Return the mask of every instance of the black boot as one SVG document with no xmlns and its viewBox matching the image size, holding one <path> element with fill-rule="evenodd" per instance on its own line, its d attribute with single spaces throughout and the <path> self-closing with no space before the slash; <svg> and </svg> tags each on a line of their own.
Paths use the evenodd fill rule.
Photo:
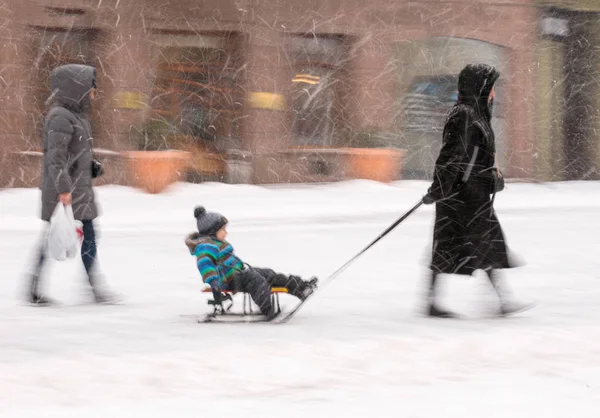
<svg viewBox="0 0 600 418">
<path fill-rule="evenodd" d="M 435 299 L 436 294 L 435 289 L 437 283 L 438 277 L 438 273 L 432 272 L 431 273 L 430 283 L 428 295 L 426 315 L 430 317 L 443 318 L 457 318 L 457 315 L 450 311 L 442 309 L 436 306 Z"/>
<path fill-rule="evenodd" d="M 457 315 L 450 311 L 441 309 L 436 307 L 433 303 L 429 307 L 427 314 L 431 317 L 444 318 L 449 318 L 453 319 L 457 318 Z"/>
<path fill-rule="evenodd" d="M 53 306 L 57 305 L 56 301 L 48 297 L 38 294 L 32 294 L 34 293 L 30 294 L 28 299 L 31 304 L 35 306 Z"/>
<path fill-rule="evenodd" d="M 104 304 L 108 305 L 113 304 L 119 304 L 124 301 L 122 296 L 110 290 L 106 284 L 106 282 L 102 276 L 96 272 L 88 271 L 88 279 L 93 295 L 95 303 L 100 304 Z"/>
<path fill-rule="evenodd" d="M 103 289 L 101 290 L 97 287 L 92 289 L 94 297 L 94 302 L 100 304 L 104 304 L 108 305 L 113 304 L 119 304 L 123 301 L 123 297 L 107 289 Z"/>
<path fill-rule="evenodd" d="M 46 257 L 45 234 L 38 249 L 38 250 L 35 268 L 29 277 L 29 284 L 25 296 L 28 302 L 35 306 L 48 306 L 57 305 L 56 301 L 42 294 L 39 289 L 40 287 L 40 279 L 44 265 L 45 265 Z"/>
<path fill-rule="evenodd" d="M 105 290 L 100 291 L 94 288 L 94 299 L 95 303 L 108 305 L 111 304 L 119 304 L 124 301 L 121 296 L 109 291 Z"/>
<path fill-rule="evenodd" d="M 290 295 L 296 297 L 302 301 L 303 301 L 313 293 L 317 287 L 318 278 L 314 277 L 308 280 L 303 280 L 302 277 L 294 275 L 285 276 L 283 275 L 279 275 L 281 280 L 280 281 L 281 283 L 285 282 L 285 287 L 287 288 Z"/>
<path fill-rule="evenodd" d="M 490 282 L 497 294 L 501 305 L 499 311 L 499 316 L 505 316 L 525 311 L 535 306 L 535 304 L 516 301 L 510 297 L 509 292 L 505 283 L 500 283 L 500 279 L 497 271 L 489 270 L 486 273 Z"/>
<path fill-rule="evenodd" d="M 298 298 L 302 301 L 306 300 L 310 295 L 316 291 L 318 282 L 318 278 L 314 277 L 313 277 L 307 281 L 303 282 L 304 284 L 303 288 L 299 295 L 298 294 Z"/>
<path fill-rule="evenodd" d="M 28 302 L 35 306 L 52 306 L 57 304 L 57 302 L 50 298 L 41 294 L 39 291 L 39 275 L 33 274 L 30 278 L 30 283 L 29 290 L 27 296 Z"/>
</svg>

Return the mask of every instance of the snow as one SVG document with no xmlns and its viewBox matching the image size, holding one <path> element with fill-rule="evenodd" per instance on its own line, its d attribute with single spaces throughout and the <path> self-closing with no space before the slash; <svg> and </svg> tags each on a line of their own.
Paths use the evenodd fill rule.
<svg viewBox="0 0 600 418">
<path fill-rule="evenodd" d="M 451 277 L 443 281 L 443 304 L 466 316 L 459 321 L 431 320 L 420 315 L 434 208 L 422 207 L 321 292 L 288 324 L 197 324 L 181 316 L 208 311 L 205 294 L 200 293 L 201 281 L 182 239 L 194 229 L 193 208 L 199 203 L 230 218 L 230 238 L 240 256 L 250 264 L 324 278 L 352 257 L 420 198 L 428 183 L 410 180 L 387 185 L 362 180 L 335 184 L 268 187 L 214 184 L 177 184 L 162 195 L 149 195 L 126 187 L 105 186 L 95 189 L 103 212 L 97 223 L 100 266 L 110 286 L 128 298 L 123 306 L 96 306 L 89 304 L 80 260 L 54 263 L 46 269 L 48 293 L 66 305 L 59 308 L 31 308 L 22 303 L 23 285 L 42 227 L 38 189 L 8 189 L 0 192 L 0 417 L 196 417 L 200 416 L 289 417 L 321 416 L 444 417 L 596 417 L 600 408 L 600 262 L 597 252 L 600 223 L 600 182 L 511 184 L 496 198 L 496 207 L 510 245 L 528 264 L 504 274 L 517 299 L 538 301 L 535 309 L 510 318 L 494 318 L 495 300 L 483 277 Z M 281 300 L 287 308 L 296 302 L 285 294 Z"/>
</svg>

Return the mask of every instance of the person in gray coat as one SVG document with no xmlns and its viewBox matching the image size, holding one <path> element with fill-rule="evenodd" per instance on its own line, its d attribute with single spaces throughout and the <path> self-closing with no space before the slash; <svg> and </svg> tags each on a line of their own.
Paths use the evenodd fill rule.
<svg viewBox="0 0 600 418">
<path fill-rule="evenodd" d="M 43 133 L 43 165 L 41 189 L 41 218 L 48 223 L 59 201 L 66 205 L 72 205 L 74 218 L 81 221 L 83 225 L 83 239 L 81 249 L 81 256 L 96 302 L 103 303 L 114 301 L 116 297 L 105 289 L 101 290 L 98 277 L 94 272 L 97 250 L 93 221 L 98 215 L 92 183 L 92 179 L 103 174 L 102 165 L 94 158 L 91 126 L 88 118 L 89 110 L 96 91 L 96 68 L 87 65 L 69 64 L 54 69 L 50 77 L 53 104 L 46 115 Z M 46 242 L 45 235 L 40 247 L 35 270 L 31 277 L 28 298 L 31 303 L 39 305 L 52 304 L 51 300 L 40 292 L 41 272 L 46 259 Z"/>
</svg>

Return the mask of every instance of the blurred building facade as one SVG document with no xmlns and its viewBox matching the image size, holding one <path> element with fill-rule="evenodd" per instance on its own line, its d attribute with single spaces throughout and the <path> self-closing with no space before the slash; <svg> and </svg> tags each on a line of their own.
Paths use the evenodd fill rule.
<svg viewBox="0 0 600 418">
<path fill-rule="evenodd" d="M 99 98 L 93 110 L 95 148 L 104 149 L 109 168 L 105 182 L 128 183 L 126 164 L 116 153 L 129 150 L 185 149 L 193 155 L 188 181 L 224 180 L 232 161 L 247 160 L 251 182 L 326 181 L 341 179 L 338 149 L 378 145 L 408 150 L 402 168 L 404 178 L 429 178 L 440 143 L 444 117 L 456 97 L 456 76 L 468 62 L 486 62 L 498 67 L 502 74 L 495 111 L 499 164 L 508 177 L 550 180 L 598 178 L 599 149 L 597 71 L 599 8 L 594 1 L 483 0 L 460 3 L 379 0 L 273 1 L 240 0 L 168 1 L 39 0 L 23 3 L 12 0 L 3 2 L 2 43 L 0 66 L 1 111 L 0 153 L 2 186 L 30 186 L 39 184 L 40 131 L 49 91 L 47 78 L 52 68 L 70 62 L 93 64 L 98 68 Z"/>
<path fill-rule="evenodd" d="M 539 149 L 540 171 L 543 177 L 551 179 L 573 180 L 600 179 L 600 2 L 593 0 L 552 0 L 550 1 L 538 1 L 540 39 L 536 51 L 536 61 L 538 65 L 537 89 L 539 96 L 536 118 Z"/>
</svg>

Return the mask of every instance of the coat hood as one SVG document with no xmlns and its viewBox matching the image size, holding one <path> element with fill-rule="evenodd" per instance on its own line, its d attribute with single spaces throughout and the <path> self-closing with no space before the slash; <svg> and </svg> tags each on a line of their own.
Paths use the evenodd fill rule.
<svg viewBox="0 0 600 418">
<path fill-rule="evenodd" d="M 206 236 L 203 236 L 196 232 L 187 235 L 185 239 L 185 243 L 191 253 L 193 253 L 198 244 L 199 244 L 206 239 Z"/>
<path fill-rule="evenodd" d="M 488 101 L 489 95 L 495 83 L 501 75 L 494 67 L 484 64 L 469 64 L 460 72 L 458 82 L 458 104 L 463 104 L 473 107 L 478 114 L 485 116 L 488 120 L 491 119 L 491 110 Z"/>
<path fill-rule="evenodd" d="M 75 112 L 83 113 L 89 110 L 90 104 L 90 93 L 92 89 L 96 87 L 96 70 L 94 67 L 80 64 L 71 64 L 62 66 L 53 70 L 50 76 L 50 85 L 54 102 Z"/>
<path fill-rule="evenodd" d="M 191 254 L 193 254 L 197 246 L 202 243 L 220 243 L 220 241 L 212 237 L 205 234 L 201 234 L 197 232 L 194 232 L 187 235 L 185 239 L 185 243 L 189 250 Z"/>
</svg>

